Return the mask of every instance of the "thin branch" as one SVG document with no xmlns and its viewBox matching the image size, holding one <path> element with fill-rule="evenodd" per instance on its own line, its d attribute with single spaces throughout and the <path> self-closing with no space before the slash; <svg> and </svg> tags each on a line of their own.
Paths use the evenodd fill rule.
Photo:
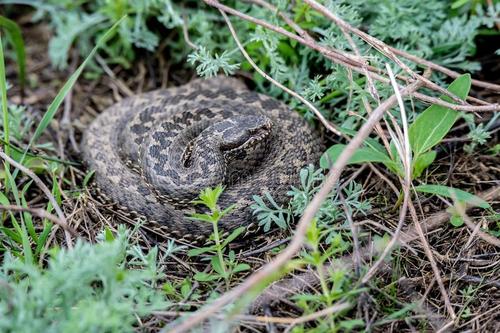
<svg viewBox="0 0 500 333">
<path fill-rule="evenodd" d="M 325 7 L 313 0 L 304 0 L 304 2 L 311 6 L 314 9 L 330 19 L 337 25 L 342 28 L 342 27 L 355 34 L 377 49 L 389 58 L 394 61 L 413 76 L 422 80 L 430 88 L 443 89 L 432 82 L 416 74 L 403 63 L 397 59 L 394 55 L 399 55 L 411 61 L 424 66 L 441 72 L 451 77 L 458 77 L 460 74 L 431 62 L 412 55 L 404 51 L 391 47 L 383 42 L 352 26 L 342 19 L 334 14 Z M 500 86 L 498 85 L 487 83 L 481 81 L 473 80 L 474 85 L 500 92 Z M 460 99 L 444 89 L 440 92 L 449 96 L 459 103 Z"/>
<path fill-rule="evenodd" d="M 11 211 L 28 212 L 33 215 L 40 217 L 40 218 L 49 220 L 58 225 L 69 232 L 72 236 L 76 236 L 76 231 L 70 226 L 66 224 L 60 219 L 56 216 L 47 212 L 46 210 L 39 208 L 35 208 L 25 207 L 13 205 L 0 205 L 0 211 Z"/>
<path fill-rule="evenodd" d="M 455 205 L 455 208 L 458 213 L 468 228 L 473 231 L 477 229 L 477 234 L 481 239 L 490 244 L 497 247 L 500 247 L 500 239 L 480 230 L 480 225 L 476 225 L 467 215 L 465 211 L 461 205 Z"/>
<path fill-rule="evenodd" d="M 410 201 L 409 206 L 410 216 L 412 217 L 414 224 L 415 230 L 417 233 L 422 244 L 425 253 L 429 261 L 444 301 L 448 313 L 453 320 L 455 320 L 456 316 L 455 312 L 452 306 L 447 292 L 441 277 L 440 272 L 429 245 L 426 238 L 419 220 L 415 209 L 412 203 Z"/>
</svg>

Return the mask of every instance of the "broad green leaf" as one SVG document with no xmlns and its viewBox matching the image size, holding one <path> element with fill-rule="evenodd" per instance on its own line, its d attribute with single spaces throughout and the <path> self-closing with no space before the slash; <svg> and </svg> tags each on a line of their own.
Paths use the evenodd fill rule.
<svg viewBox="0 0 500 333">
<path fill-rule="evenodd" d="M 482 199 L 474 195 L 462 190 L 442 185 L 424 184 L 424 185 L 415 186 L 415 190 L 422 193 L 428 193 L 438 195 L 460 201 L 461 202 L 465 202 L 471 205 L 486 209 L 490 207 L 488 203 Z"/>
<path fill-rule="evenodd" d="M 417 156 L 417 157 L 413 162 L 413 170 L 412 177 L 414 178 L 418 178 L 422 173 L 435 159 L 437 154 L 436 151 L 432 150 Z"/>
<path fill-rule="evenodd" d="M 411 125 L 409 129 L 409 138 L 413 153 L 417 157 L 430 149 L 437 144 L 444 138 L 458 118 L 460 114 L 456 111 L 439 105 L 432 105 L 421 113 Z M 471 83 L 471 78 L 469 74 L 464 74 L 452 82 L 448 88 L 448 91 L 465 100 L 470 89 Z M 442 99 L 448 102 L 453 102 L 448 96 L 441 96 Z"/>
<path fill-rule="evenodd" d="M 0 16 L 0 26 L 6 30 L 8 34 L 7 34 L 13 46 L 16 56 L 16 61 L 18 66 L 18 70 L 19 80 L 21 91 L 23 91 L 25 86 L 25 52 L 24 41 L 22 35 L 21 30 L 17 24 L 13 21 L 5 17 Z"/>
<path fill-rule="evenodd" d="M 391 164 L 393 162 L 388 155 L 377 150 L 370 148 L 366 147 L 362 147 L 357 150 L 353 155 L 350 160 L 348 164 L 360 164 L 368 162 L 378 162 L 386 164 L 386 163 Z M 322 156 L 320 160 L 320 164 L 321 168 L 325 169 L 329 169 L 337 159 L 342 152 L 346 146 L 342 144 L 337 144 L 330 147 Z"/>
</svg>

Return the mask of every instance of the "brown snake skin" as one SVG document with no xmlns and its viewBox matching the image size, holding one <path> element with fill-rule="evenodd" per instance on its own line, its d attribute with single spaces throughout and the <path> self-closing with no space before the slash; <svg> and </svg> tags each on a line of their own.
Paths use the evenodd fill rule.
<svg viewBox="0 0 500 333">
<path fill-rule="evenodd" d="M 219 222 L 220 229 L 228 231 L 240 226 L 251 227 L 255 219 L 249 206 L 253 203 L 252 196 L 269 192 L 278 204 L 286 202 L 286 192 L 297 183 L 299 170 L 308 164 L 316 163 L 323 148 L 319 135 L 295 112 L 282 103 L 270 97 L 250 91 L 236 78 L 218 77 L 207 80 L 195 80 L 183 86 L 149 92 L 125 99 L 102 112 L 93 122 L 84 134 L 82 143 L 83 159 L 89 169 L 95 171 L 95 182 L 103 195 L 128 211 L 165 226 L 169 233 L 184 239 L 205 239 L 212 231 L 212 226 L 206 222 L 186 219 L 186 215 L 196 210 L 204 211 L 191 203 L 203 188 L 224 184 L 225 189 L 218 202 L 220 207 L 225 208 L 236 203 L 236 208 Z"/>
</svg>

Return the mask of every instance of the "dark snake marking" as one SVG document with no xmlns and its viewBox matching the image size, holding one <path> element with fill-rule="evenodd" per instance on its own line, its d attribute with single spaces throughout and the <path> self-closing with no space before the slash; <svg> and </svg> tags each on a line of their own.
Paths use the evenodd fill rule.
<svg viewBox="0 0 500 333">
<path fill-rule="evenodd" d="M 121 208 L 152 221 L 162 224 L 173 234 L 180 238 L 193 239 L 205 239 L 213 230 L 209 223 L 185 219 L 186 215 L 193 212 L 193 201 L 202 189 L 222 184 L 226 187 L 218 202 L 222 209 L 236 203 L 236 208 L 219 223 L 222 230 L 230 230 L 240 226 L 251 227 L 255 221 L 249 206 L 253 203 L 252 196 L 269 192 L 279 204 L 286 202 L 286 193 L 292 185 L 297 185 L 299 169 L 318 160 L 323 148 L 319 135 L 295 112 L 282 103 L 270 97 L 250 91 L 240 81 L 233 78 L 218 77 L 207 80 L 195 80 L 181 87 L 154 91 L 128 98 L 110 107 L 97 117 L 84 134 L 82 146 L 84 160 L 88 168 L 95 171 L 95 181 L 100 191 L 106 198 L 119 204 Z"/>
</svg>

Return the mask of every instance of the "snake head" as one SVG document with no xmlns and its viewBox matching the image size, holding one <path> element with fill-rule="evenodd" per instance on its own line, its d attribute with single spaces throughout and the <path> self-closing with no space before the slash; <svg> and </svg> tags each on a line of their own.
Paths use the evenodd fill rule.
<svg viewBox="0 0 500 333">
<path fill-rule="evenodd" d="M 263 141 L 270 135 L 272 128 L 272 122 L 269 118 L 262 115 L 249 115 L 245 116 L 239 116 L 225 121 L 225 128 L 222 130 L 221 135 L 220 149 L 225 152 L 244 149 L 251 147 Z"/>
</svg>

